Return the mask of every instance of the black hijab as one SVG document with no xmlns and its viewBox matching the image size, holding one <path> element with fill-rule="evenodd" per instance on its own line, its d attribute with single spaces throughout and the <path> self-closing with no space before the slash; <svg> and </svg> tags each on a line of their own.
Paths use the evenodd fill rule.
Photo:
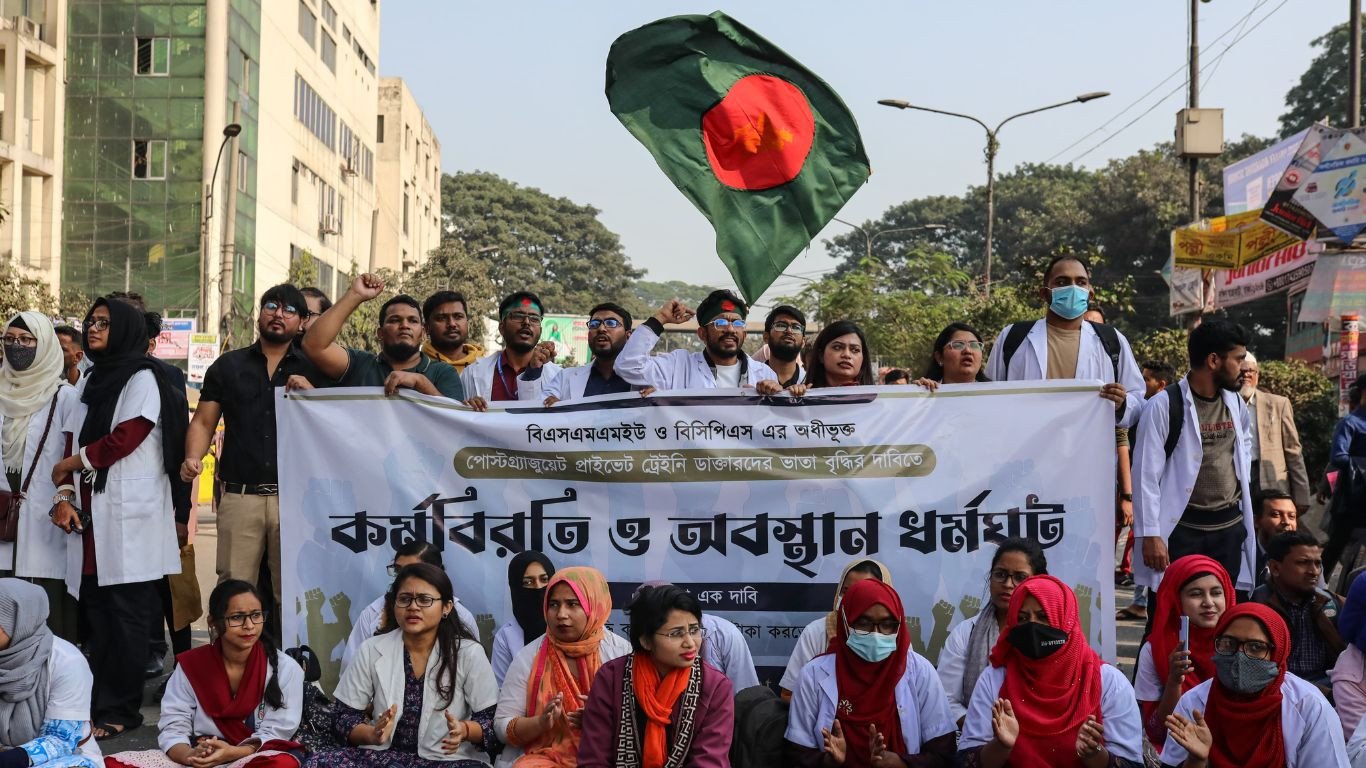
<svg viewBox="0 0 1366 768">
<path fill-rule="evenodd" d="M 143 370 L 150 370 L 156 379 L 160 397 L 160 420 L 163 430 L 162 450 L 164 470 L 173 481 L 178 481 L 184 450 L 184 436 L 188 426 L 188 415 L 171 379 L 157 361 L 149 357 L 147 328 L 142 311 L 122 301 L 101 298 L 96 300 L 86 318 L 82 344 L 86 354 L 95 364 L 87 376 L 82 401 L 88 408 L 79 436 L 79 445 L 86 446 L 110 434 L 117 425 L 113 423 L 119 397 L 133 376 Z M 94 309 L 105 306 L 110 316 L 106 349 L 98 351 L 89 348 L 88 329 Z M 108 475 L 108 467 L 96 471 L 93 491 L 103 493 Z"/>
<path fill-rule="evenodd" d="M 508 581 L 511 595 L 514 617 L 524 632 L 524 642 L 528 643 L 547 632 L 544 610 L 545 587 L 527 588 L 522 586 L 522 579 L 528 566 L 533 563 L 539 563 L 545 570 L 548 575 L 554 577 L 555 568 L 549 558 L 541 552 L 533 551 L 524 551 L 513 557 L 508 566 Z"/>
</svg>

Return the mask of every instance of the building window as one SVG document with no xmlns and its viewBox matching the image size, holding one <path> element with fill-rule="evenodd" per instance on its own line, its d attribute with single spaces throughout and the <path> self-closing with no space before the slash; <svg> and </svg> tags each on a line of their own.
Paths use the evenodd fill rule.
<svg viewBox="0 0 1366 768">
<path fill-rule="evenodd" d="M 169 74 L 170 39 L 165 37 L 138 37 L 136 41 L 136 53 L 135 74 L 141 76 L 164 76 Z"/>
<path fill-rule="evenodd" d="M 320 53 L 322 61 L 334 74 L 336 70 L 336 44 L 332 37 L 324 31 L 321 35 L 321 44 Z"/>
<path fill-rule="evenodd" d="M 133 143 L 132 170 L 133 177 L 139 179 L 166 179 L 167 161 L 167 140 L 157 140 L 135 139 Z"/>
<path fill-rule="evenodd" d="M 342 31 L 343 41 L 349 44 L 352 40 L 352 34 L 348 26 L 344 24 L 342 26 Z"/>
<path fill-rule="evenodd" d="M 245 98 L 249 98 L 251 93 L 252 81 L 252 70 L 253 64 L 252 60 L 244 55 L 243 58 L 243 67 L 239 89 L 241 95 Z"/>
<path fill-rule="evenodd" d="M 409 231 L 409 195 L 407 189 L 407 183 L 405 182 L 404 186 L 402 216 L 402 229 L 404 234 L 407 235 Z"/>
<path fill-rule="evenodd" d="M 385 142 L 384 135 L 385 118 L 383 114 L 379 114 L 377 117 L 377 143 L 381 143 Z"/>
<path fill-rule="evenodd" d="M 302 77 L 296 73 L 295 117 L 301 122 L 330 149 L 336 150 L 336 114 L 332 109 Z"/>
<path fill-rule="evenodd" d="M 298 29 L 299 33 L 307 42 L 310 48 L 315 48 L 316 22 L 316 17 L 308 6 L 303 0 L 299 0 L 298 21 Z"/>
<path fill-rule="evenodd" d="M 334 271 L 332 266 L 321 260 L 314 260 L 317 266 L 318 282 L 321 287 L 326 290 L 334 285 Z M 339 295 L 334 292 L 333 295 Z"/>
<path fill-rule="evenodd" d="M 291 186 L 291 204 L 298 205 L 300 174 L 300 163 L 296 160 L 292 163 Z"/>
<path fill-rule="evenodd" d="M 237 161 L 237 183 L 238 191 L 246 194 L 249 190 L 249 180 L 250 158 L 244 153 L 239 151 Z"/>
<path fill-rule="evenodd" d="M 325 24 L 330 28 L 335 31 L 337 24 L 337 14 L 335 9 L 331 3 L 327 0 L 323 0 L 322 7 L 322 14 Z"/>
</svg>

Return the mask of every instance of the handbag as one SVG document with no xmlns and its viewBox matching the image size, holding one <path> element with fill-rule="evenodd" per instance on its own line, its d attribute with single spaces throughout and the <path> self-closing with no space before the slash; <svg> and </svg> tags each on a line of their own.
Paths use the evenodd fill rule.
<svg viewBox="0 0 1366 768">
<path fill-rule="evenodd" d="M 16 493 L 8 490 L 0 491 L 0 542 L 14 543 L 17 539 L 20 510 L 34 475 L 46 441 L 50 432 L 58 401 L 58 395 L 54 394 L 42 436 L 34 453 L 34 458 L 27 477 L 22 484 L 20 491 Z"/>
</svg>

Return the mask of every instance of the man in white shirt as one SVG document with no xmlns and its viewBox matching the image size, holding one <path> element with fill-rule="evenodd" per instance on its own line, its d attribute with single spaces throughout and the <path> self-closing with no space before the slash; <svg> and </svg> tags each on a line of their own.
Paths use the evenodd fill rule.
<svg viewBox="0 0 1366 768">
<path fill-rule="evenodd" d="M 633 321 L 629 311 L 615 303 L 606 302 L 596 306 L 590 311 L 587 323 L 592 360 L 588 364 L 563 369 L 555 381 L 545 387 L 547 395 L 543 404 L 550 406 L 559 401 L 577 399 L 598 395 L 624 393 L 639 389 L 623 379 L 614 370 L 615 361 L 631 334 Z"/>
<path fill-rule="evenodd" d="M 708 295 L 699 305 L 695 313 L 678 299 L 672 299 L 632 333 L 615 362 L 615 371 L 624 379 L 634 386 L 651 386 L 659 390 L 688 389 L 731 389 L 753 386 L 760 394 L 771 395 L 783 390 L 772 369 L 750 357 L 742 348 L 745 336 L 747 305 L 730 291 L 718 290 Z M 649 355 L 666 325 L 686 323 L 695 314 L 699 325 L 697 332 L 706 349 L 700 353 L 677 349 L 665 355 Z"/>
<path fill-rule="evenodd" d="M 542 332 L 543 305 L 538 296 L 528 291 L 517 291 L 504 298 L 499 305 L 499 331 L 505 346 L 503 350 L 484 357 L 466 367 L 460 375 L 468 405 L 477 410 L 485 410 L 489 403 L 503 401 L 522 401 L 543 402 L 547 389 L 560 374 L 561 366 L 553 362 L 555 351 L 553 342 L 538 343 Z"/>
<path fill-rule="evenodd" d="M 782 305 L 773 309 L 765 319 L 764 338 L 768 352 L 766 363 L 774 372 L 780 384 L 785 388 L 802 382 L 805 372 L 801 363 L 801 355 L 805 341 L 806 317 L 800 310 L 793 306 Z"/>
</svg>

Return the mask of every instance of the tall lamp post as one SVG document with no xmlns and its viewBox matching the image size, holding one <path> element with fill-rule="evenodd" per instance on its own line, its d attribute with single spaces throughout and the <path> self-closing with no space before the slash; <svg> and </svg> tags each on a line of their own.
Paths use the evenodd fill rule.
<svg viewBox="0 0 1366 768">
<path fill-rule="evenodd" d="M 1002 127 L 1007 123 L 1017 118 L 1077 103 L 1083 103 L 1108 96 L 1109 92 L 1098 91 L 1085 93 L 1065 101 L 1011 115 L 1000 122 L 994 129 L 978 118 L 965 114 L 931 108 L 912 104 L 904 100 L 888 99 L 879 100 L 879 104 L 900 109 L 910 109 L 957 117 L 969 120 L 981 126 L 987 134 L 987 142 L 985 152 L 987 167 L 987 209 L 984 275 L 984 292 L 990 297 L 991 272 L 993 248 L 994 204 L 994 162 L 999 146 L 997 137 Z"/>
<path fill-rule="evenodd" d="M 893 228 L 870 233 L 866 228 L 836 217 L 831 217 L 835 221 L 850 227 L 859 232 L 865 240 L 865 254 L 867 259 L 871 260 L 873 256 L 873 244 L 877 238 L 885 235 L 918 231 L 931 230 L 936 231 L 946 229 L 948 225 L 942 224 L 929 224 L 911 227 Z"/>
<path fill-rule="evenodd" d="M 239 123 L 231 123 L 222 128 L 223 139 L 218 148 L 213 172 L 209 183 L 205 188 L 201 217 L 201 239 L 200 243 L 201 271 L 201 280 L 198 319 L 198 328 L 205 333 L 208 321 L 207 304 L 209 295 L 207 274 L 208 236 L 209 221 L 213 214 L 214 189 L 218 170 L 224 149 L 232 138 L 238 136 L 242 129 Z"/>
</svg>

